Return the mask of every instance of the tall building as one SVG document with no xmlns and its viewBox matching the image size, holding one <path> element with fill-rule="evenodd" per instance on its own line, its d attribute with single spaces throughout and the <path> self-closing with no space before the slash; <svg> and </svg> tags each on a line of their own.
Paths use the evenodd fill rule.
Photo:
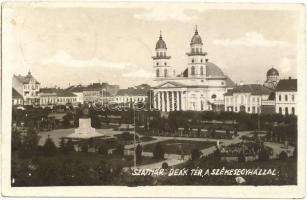
<svg viewBox="0 0 307 200">
<path fill-rule="evenodd" d="M 152 57 L 154 66 L 153 67 L 155 74 L 154 80 L 156 84 L 153 88 L 153 107 L 164 112 L 184 110 L 204 111 L 205 110 L 223 110 L 224 98 L 224 94 L 229 89 L 233 88 L 235 85 L 231 79 L 226 75 L 223 72 L 217 65 L 208 61 L 207 56 L 207 52 L 204 51 L 204 47 L 201 36 L 200 37 L 197 27 L 190 43 L 190 51 L 186 53 L 188 62 L 186 68 L 183 72 L 176 74 L 175 67 L 171 66 L 170 63 L 171 57 L 168 55 L 166 43 L 161 34 L 156 44 L 156 55 Z"/>
<path fill-rule="evenodd" d="M 32 105 L 39 104 L 39 96 L 40 84 L 32 75 L 30 70 L 26 76 L 18 75 L 19 76 L 15 75 L 13 77 L 13 87 L 18 93 L 22 95 L 24 102 L 25 105 Z"/>
<path fill-rule="evenodd" d="M 279 113 L 284 115 L 291 114 L 296 114 L 297 110 L 296 104 L 297 100 L 297 79 L 292 79 L 291 77 L 288 79 L 281 79 L 276 87 L 275 96 L 276 94 L 275 100 L 276 98 L 276 113 Z"/>
</svg>

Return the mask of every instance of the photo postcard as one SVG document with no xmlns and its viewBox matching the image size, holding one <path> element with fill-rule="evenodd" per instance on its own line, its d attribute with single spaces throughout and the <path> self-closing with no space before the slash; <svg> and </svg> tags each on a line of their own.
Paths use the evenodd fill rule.
<svg viewBox="0 0 307 200">
<path fill-rule="evenodd" d="M 2 2 L 1 13 L 2 52 L 1 56 L 2 116 L 2 195 L 13 197 L 190 197 L 231 198 L 302 198 L 305 194 L 305 68 L 305 3 L 235 3 L 175 2 L 35 2 Z"/>
</svg>

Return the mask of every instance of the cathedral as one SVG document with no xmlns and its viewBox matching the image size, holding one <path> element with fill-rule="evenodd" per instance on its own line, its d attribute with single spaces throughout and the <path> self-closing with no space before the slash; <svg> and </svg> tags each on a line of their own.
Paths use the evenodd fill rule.
<svg viewBox="0 0 307 200">
<path fill-rule="evenodd" d="M 170 65 L 171 56 L 168 55 L 166 42 L 164 41 L 161 33 L 156 45 L 155 50 L 156 54 L 152 57 L 153 61 L 154 79 L 156 83 L 153 89 L 154 93 L 153 103 L 154 108 L 164 112 L 175 111 L 184 111 L 189 110 L 196 111 L 219 110 L 224 110 L 224 94 L 235 86 L 234 82 L 226 75 L 223 72 L 218 66 L 211 62 L 209 62 L 208 53 L 204 51 L 204 47 L 201 36 L 196 28 L 190 43 L 190 51 L 186 53 L 187 57 L 187 66 L 184 71 L 178 74 L 176 72 L 175 67 Z"/>
</svg>

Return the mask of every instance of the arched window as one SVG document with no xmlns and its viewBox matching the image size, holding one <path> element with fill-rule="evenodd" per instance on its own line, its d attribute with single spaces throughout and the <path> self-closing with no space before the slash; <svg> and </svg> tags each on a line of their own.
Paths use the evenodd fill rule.
<svg viewBox="0 0 307 200">
<path fill-rule="evenodd" d="M 167 71 L 167 69 L 164 69 L 164 76 L 167 77 L 168 76 Z"/>
<path fill-rule="evenodd" d="M 156 69 L 156 77 L 159 77 L 159 69 Z"/>
<path fill-rule="evenodd" d="M 191 68 L 191 75 L 195 75 L 195 67 L 193 65 Z"/>
<path fill-rule="evenodd" d="M 201 66 L 200 69 L 200 74 L 203 75 L 204 75 L 203 68 L 203 66 Z"/>
</svg>

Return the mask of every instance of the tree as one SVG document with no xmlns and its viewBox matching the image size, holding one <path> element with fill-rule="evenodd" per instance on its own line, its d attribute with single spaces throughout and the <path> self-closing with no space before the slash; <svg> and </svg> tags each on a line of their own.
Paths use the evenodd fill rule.
<svg viewBox="0 0 307 200">
<path fill-rule="evenodd" d="M 98 153 L 100 154 L 107 155 L 108 153 L 108 148 L 104 145 L 100 145 L 98 149 Z"/>
<path fill-rule="evenodd" d="M 37 153 L 39 137 L 37 133 L 33 128 L 29 128 L 27 131 L 27 133 L 24 137 L 24 138 L 21 149 L 21 156 L 25 157 L 29 157 L 33 156 Z"/>
<path fill-rule="evenodd" d="M 159 143 L 158 142 L 155 146 L 153 153 L 153 158 L 156 159 L 164 159 L 164 155 L 165 153 L 163 148 L 161 144 Z"/>
<path fill-rule="evenodd" d="M 288 156 L 286 152 L 284 151 L 282 151 L 279 155 L 279 159 L 283 161 L 287 160 Z"/>
<path fill-rule="evenodd" d="M 192 161 L 195 161 L 199 159 L 202 154 L 199 150 L 200 149 L 194 148 L 191 153 L 191 157 Z"/>
<path fill-rule="evenodd" d="M 12 151 L 20 150 L 18 149 L 21 148 L 22 142 L 22 140 L 21 133 L 16 130 L 13 130 L 12 133 L 11 143 L 11 147 Z"/>
<path fill-rule="evenodd" d="M 76 149 L 74 149 L 74 145 L 71 139 L 69 139 L 66 144 L 65 147 L 65 152 L 72 152 Z"/>
<path fill-rule="evenodd" d="M 264 148 L 261 148 L 258 154 L 258 159 L 261 161 L 265 161 L 269 160 L 269 154 L 268 150 L 263 147 Z"/>
<path fill-rule="evenodd" d="M 54 156 L 56 153 L 56 147 L 53 141 L 49 136 L 48 134 L 48 138 L 47 138 L 43 147 L 43 154 L 46 156 Z"/>
<path fill-rule="evenodd" d="M 139 144 L 138 144 L 135 151 L 136 151 L 136 161 L 137 163 L 141 163 L 142 159 L 142 146 Z"/>
<path fill-rule="evenodd" d="M 169 167 L 167 162 L 163 162 L 162 165 L 163 170 L 164 169 L 168 169 L 168 167 Z"/>
<path fill-rule="evenodd" d="M 59 150 L 64 153 L 66 153 L 66 144 L 64 138 L 61 138 L 59 146 Z"/>
<path fill-rule="evenodd" d="M 125 155 L 124 154 L 124 146 L 122 144 L 118 144 L 115 150 L 115 154 L 121 156 Z"/>
<path fill-rule="evenodd" d="M 246 161 L 245 156 L 243 152 L 244 151 L 241 151 L 238 156 L 238 162 L 245 162 Z"/>
</svg>

